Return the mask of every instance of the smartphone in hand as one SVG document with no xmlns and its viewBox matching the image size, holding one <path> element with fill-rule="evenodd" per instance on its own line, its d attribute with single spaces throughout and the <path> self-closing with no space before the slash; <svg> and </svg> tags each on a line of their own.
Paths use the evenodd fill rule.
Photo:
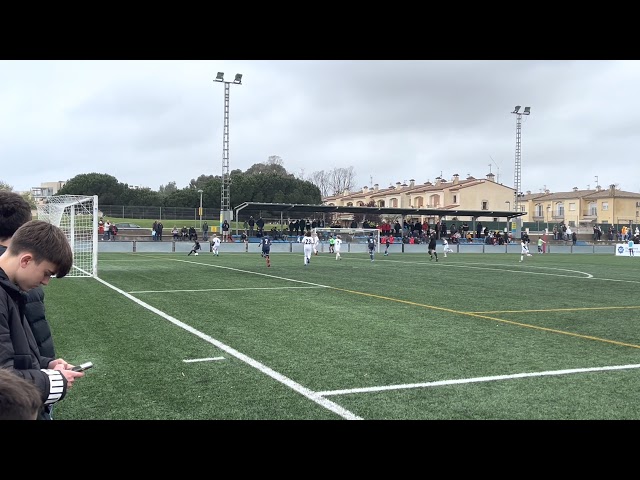
<svg viewBox="0 0 640 480">
<path fill-rule="evenodd" d="M 94 367 L 93 366 L 92 362 L 87 362 L 80 365 L 76 366 L 72 368 L 72 371 L 81 372 L 83 372 L 88 369 L 92 367 Z"/>
</svg>

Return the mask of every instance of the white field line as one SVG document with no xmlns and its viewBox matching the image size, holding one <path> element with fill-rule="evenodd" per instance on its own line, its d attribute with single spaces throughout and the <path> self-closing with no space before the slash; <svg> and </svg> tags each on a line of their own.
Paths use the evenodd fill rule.
<svg viewBox="0 0 640 480">
<path fill-rule="evenodd" d="M 208 342 L 232 356 L 260 371 L 323 407 L 348 420 L 361 420 L 363 419 L 333 402 L 318 395 L 314 392 L 283 375 L 225 344 L 213 338 L 182 322 L 160 310 L 146 303 L 141 301 L 130 294 L 118 288 L 97 277 L 96 280 L 150 311 L 169 321 L 175 325 L 187 331 Z"/>
<path fill-rule="evenodd" d="M 616 370 L 633 369 L 640 368 L 640 364 L 635 364 L 631 365 L 611 366 L 589 368 L 571 369 L 551 371 L 492 376 L 471 378 L 467 379 L 448 380 L 420 383 L 360 388 L 315 392 L 319 396 L 329 396 L 350 394 L 357 393 L 365 393 L 406 389 L 410 389 L 452 385 L 516 379 L 521 378 L 563 375 L 572 374 Z"/>
<path fill-rule="evenodd" d="M 226 358 L 224 357 L 209 357 L 211 358 L 193 359 L 186 359 L 182 361 L 186 363 L 200 362 L 211 361 L 216 361 L 223 360 Z"/>
<path fill-rule="evenodd" d="M 179 290 L 164 290 L 142 291 L 134 291 L 128 292 L 132 294 L 151 293 L 163 293 L 186 292 L 195 292 L 218 291 L 234 291 L 257 290 L 270 290 L 293 289 L 306 289 L 323 288 L 327 287 L 313 286 L 298 286 L 294 287 L 259 287 L 237 288 L 221 288 L 201 289 Z"/>
<path fill-rule="evenodd" d="M 173 261 L 194 264 L 205 267 L 211 267 L 213 268 L 229 270 L 271 278 L 309 285 L 320 288 L 335 288 L 330 286 L 299 280 L 258 272 L 249 271 L 236 268 L 212 264 L 209 264 L 186 260 L 174 259 L 170 259 Z"/>
<path fill-rule="evenodd" d="M 521 273 L 539 275 L 555 276 L 581 279 L 582 278 L 603 281 L 620 282 L 627 283 L 640 284 L 640 280 L 613 279 L 611 278 L 595 277 L 594 275 L 584 272 L 554 267 L 539 266 L 530 264 L 520 265 L 524 268 L 520 270 L 504 269 L 495 267 L 514 267 L 514 265 L 506 264 L 484 264 L 482 263 L 466 264 L 461 263 L 457 264 L 449 264 L 445 262 L 438 262 L 439 268 L 445 267 L 450 268 L 468 268 L 490 270 L 502 272 Z M 388 262 L 415 265 L 429 265 L 435 262 L 430 262 L 393 260 L 386 258 L 379 260 L 382 262 Z M 568 275 L 540 272 L 533 272 L 528 269 L 540 269 L 557 270 L 584 275 L 584 277 L 580 277 L 572 275 Z M 363 261 L 366 259 L 350 257 L 344 257 L 350 260 Z M 475 265 L 484 265 L 479 267 Z"/>
<path fill-rule="evenodd" d="M 326 396 L 356 393 L 366 393 L 379 391 L 405 389 L 458 384 L 471 383 L 528 377 L 556 375 L 594 371 L 627 369 L 632 368 L 640 368 L 640 365 L 619 366 L 555 371 L 548 372 L 530 373 L 475 378 L 400 385 L 362 388 L 317 392 L 313 392 L 301 386 L 310 395 L 304 395 L 312 400 L 318 402 Z M 248 271 L 230 267 L 201 263 L 187 260 L 171 259 L 179 262 L 195 264 L 273 278 L 325 288 L 334 288 L 329 286 L 257 272 Z M 128 297 L 134 301 L 168 319 L 174 323 L 184 325 L 180 322 L 152 307 L 131 296 L 119 289 L 98 278 L 101 282 Z M 414 264 L 429 264 L 425 262 L 412 262 L 384 259 L 383 261 L 391 263 Z M 557 269 L 585 275 L 589 278 L 598 279 L 589 273 L 562 269 Z M 336 407 L 347 412 L 355 417 L 350 419 L 362 419 L 336 405 Z M 464 268 L 466 265 L 448 265 L 446 266 Z M 576 278 L 572 276 L 547 273 L 546 275 L 565 276 Z M 196 330 L 186 325 L 188 331 Z M 502 270 L 495 268 L 485 268 L 491 270 Z M 553 269 L 553 267 L 536 267 L 545 268 Z M 517 274 L 522 271 L 512 271 Z M 525 272 L 530 274 L 539 272 Z M 199 336 L 204 334 L 198 332 Z M 287 379 L 297 385 L 294 381 Z M 226 347 L 234 351 L 231 347 Z M 457 312 L 463 314 L 466 312 Z M 539 274 L 546 274 L 541 272 Z"/>
<path fill-rule="evenodd" d="M 524 273 L 528 275 L 543 275 L 574 278 L 583 278 L 603 280 L 609 279 L 597 278 L 586 272 L 578 271 L 555 267 L 537 266 L 528 264 L 519 266 L 527 269 L 527 270 L 519 269 L 515 270 L 513 269 L 497 268 L 498 267 L 517 267 L 516 265 L 506 264 L 463 263 L 449 264 L 443 261 L 439 262 L 393 260 L 384 258 L 379 261 L 384 262 L 417 265 L 437 265 L 437 268 L 459 268 L 472 269 L 489 270 L 503 272 L 520 273 Z M 532 268 L 562 271 L 582 275 L 585 277 L 577 277 L 574 275 L 567 275 L 555 273 L 537 272 L 528 270 Z M 365 261 L 365 259 L 348 257 L 351 260 L 356 260 Z"/>
</svg>

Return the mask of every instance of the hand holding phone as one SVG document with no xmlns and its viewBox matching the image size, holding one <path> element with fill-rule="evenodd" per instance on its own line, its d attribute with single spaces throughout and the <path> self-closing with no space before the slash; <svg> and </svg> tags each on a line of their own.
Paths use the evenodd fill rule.
<svg viewBox="0 0 640 480">
<path fill-rule="evenodd" d="M 81 372 L 83 372 L 88 369 L 92 367 L 94 367 L 93 366 L 92 362 L 87 362 L 80 365 L 76 366 L 72 368 L 72 371 Z"/>
</svg>

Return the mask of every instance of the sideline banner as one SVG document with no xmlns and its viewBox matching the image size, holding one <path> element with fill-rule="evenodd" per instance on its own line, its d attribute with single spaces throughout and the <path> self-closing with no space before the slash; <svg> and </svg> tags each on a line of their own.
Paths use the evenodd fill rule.
<svg viewBox="0 0 640 480">
<path fill-rule="evenodd" d="M 616 244 L 615 253 L 616 256 L 625 256 L 635 258 L 640 258 L 640 244 L 635 244 L 633 250 L 633 255 L 630 255 L 629 249 L 627 243 L 623 244 Z"/>
</svg>

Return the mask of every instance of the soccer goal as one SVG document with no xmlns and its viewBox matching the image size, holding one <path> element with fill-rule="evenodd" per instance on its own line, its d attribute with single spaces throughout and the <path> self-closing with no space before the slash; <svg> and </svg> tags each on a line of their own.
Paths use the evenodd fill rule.
<svg viewBox="0 0 640 480">
<path fill-rule="evenodd" d="M 315 228 L 313 230 L 323 242 L 328 242 L 329 238 L 332 236 L 340 235 L 343 242 L 350 243 L 366 243 L 368 237 L 372 232 L 376 242 L 377 253 L 380 253 L 380 230 L 376 229 L 354 228 Z"/>
<path fill-rule="evenodd" d="M 42 220 L 60 227 L 66 235 L 70 243 L 73 254 L 73 265 L 67 277 L 97 277 L 98 231 L 98 196 L 62 195 L 55 195 L 42 198 L 37 206 L 38 220 Z"/>
</svg>

